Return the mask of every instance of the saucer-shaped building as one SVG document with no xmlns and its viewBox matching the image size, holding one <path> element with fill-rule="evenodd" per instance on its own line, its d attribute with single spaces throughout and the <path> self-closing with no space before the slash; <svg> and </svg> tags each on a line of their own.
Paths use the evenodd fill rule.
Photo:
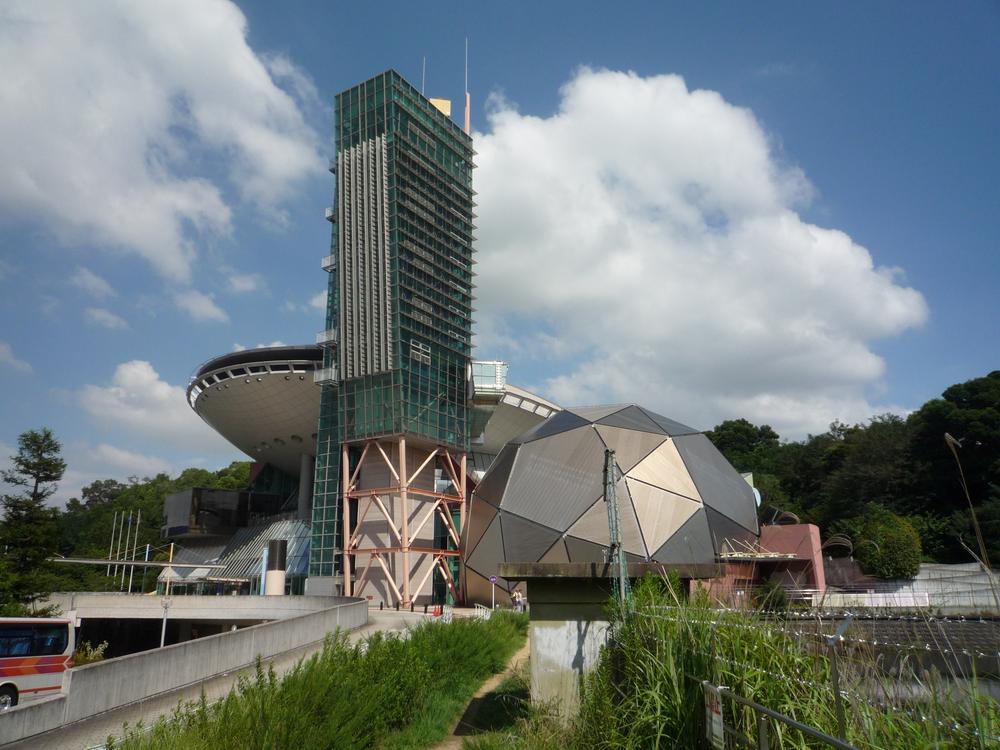
<svg viewBox="0 0 1000 750">
<path fill-rule="evenodd" d="M 604 562 L 609 542 L 608 517 L 603 485 L 605 448 L 614 450 L 621 478 L 616 485 L 623 545 L 629 560 L 679 564 L 713 563 L 726 547 L 752 541 L 759 535 L 754 490 L 712 444 L 703 433 L 634 404 L 565 409 L 509 442 L 496 458 L 473 494 L 464 539 L 467 593 L 470 601 L 490 601 L 490 576 L 497 575 L 502 562 Z M 498 584 L 509 590 L 506 580 L 498 579 Z"/>
</svg>

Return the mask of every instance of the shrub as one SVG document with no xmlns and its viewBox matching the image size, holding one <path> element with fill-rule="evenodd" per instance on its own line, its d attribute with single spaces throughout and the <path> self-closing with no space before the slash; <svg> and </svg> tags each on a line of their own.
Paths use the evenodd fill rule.
<svg viewBox="0 0 1000 750">
<path fill-rule="evenodd" d="M 889 511 L 880 505 L 872 503 L 866 507 L 865 514 L 860 518 L 857 529 L 854 533 L 855 555 L 866 573 L 885 579 L 913 578 L 918 573 L 922 555 L 920 536 L 910 521 Z"/>
<path fill-rule="evenodd" d="M 77 667 L 104 660 L 106 650 L 109 645 L 107 641 L 103 641 L 94 647 L 89 641 L 83 641 L 78 644 L 73 657 L 73 664 Z"/>
</svg>

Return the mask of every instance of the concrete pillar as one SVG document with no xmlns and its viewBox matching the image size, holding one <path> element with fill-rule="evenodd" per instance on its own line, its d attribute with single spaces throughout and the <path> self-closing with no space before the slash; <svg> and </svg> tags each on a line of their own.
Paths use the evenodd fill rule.
<svg viewBox="0 0 1000 750">
<path fill-rule="evenodd" d="M 559 716 L 566 720 L 575 715 L 579 708 L 581 679 L 598 665 L 602 648 L 606 641 L 609 624 L 604 610 L 612 594 L 612 566 L 607 563 L 511 563 L 500 563 L 500 577 L 509 582 L 522 581 L 526 583 L 529 609 L 530 667 L 531 698 L 535 702 L 554 706 Z M 717 577 L 722 570 L 716 564 L 667 566 L 650 563 L 630 563 L 627 568 L 630 579 L 635 580 L 647 574 L 666 575 L 669 570 L 676 570 L 683 580 Z"/>
<path fill-rule="evenodd" d="M 300 457 L 297 515 L 297 519 L 310 524 L 311 520 L 312 493 L 314 481 L 315 463 L 315 457 L 304 452 Z"/>
<path fill-rule="evenodd" d="M 285 585 L 287 558 L 287 540 L 281 539 L 273 539 L 268 542 L 268 555 L 267 570 L 265 574 L 265 583 L 264 594 L 270 596 L 285 594 Z"/>
</svg>

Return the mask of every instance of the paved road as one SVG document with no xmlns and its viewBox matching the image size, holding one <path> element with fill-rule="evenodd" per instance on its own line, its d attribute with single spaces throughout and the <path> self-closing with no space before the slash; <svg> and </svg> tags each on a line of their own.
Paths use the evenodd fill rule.
<svg viewBox="0 0 1000 750">
<path fill-rule="evenodd" d="M 187 688 L 162 694 L 143 702 L 112 711 L 30 738 L 4 746 L 12 750 L 81 750 L 103 745 L 109 736 L 120 737 L 124 723 L 133 726 L 140 721 L 147 726 L 153 723 L 161 716 L 170 713 L 180 701 L 198 700 L 203 689 L 209 702 L 224 697 L 235 685 L 240 674 L 253 673 L 253 668 L 224 674 Z M 351 632 L 348 638 L 354 643 L 376 631 L 404 631 L 425 618 L 421 615 L 403 612 L 370 610 L 368 625 Z M 321 643 L 284 654 L 265 662 L 271 664 L 279 675 L 289 671 L 300 659 L 321 650 Z"/>
</svg>

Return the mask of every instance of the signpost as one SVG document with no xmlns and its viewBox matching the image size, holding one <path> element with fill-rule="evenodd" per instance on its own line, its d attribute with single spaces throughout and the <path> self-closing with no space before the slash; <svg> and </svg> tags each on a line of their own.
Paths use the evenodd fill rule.
<svg viewBox="0 0 1000 750">
<path fill-rule="evenodd" d="M 724 724 L 722 713 L 721 695 L 718 687 L 703 682 L 705 699 L 706 717 L 706 736 L 713 750 L 724 750 L 725 744 Z"/>
<path fill-rule="evenodd" d="M 491 609 L 495 609 L 495 590 L 497 579 L 497 575 L 491 575 L 489 579 L 491 586 Z"/>
</svg>

